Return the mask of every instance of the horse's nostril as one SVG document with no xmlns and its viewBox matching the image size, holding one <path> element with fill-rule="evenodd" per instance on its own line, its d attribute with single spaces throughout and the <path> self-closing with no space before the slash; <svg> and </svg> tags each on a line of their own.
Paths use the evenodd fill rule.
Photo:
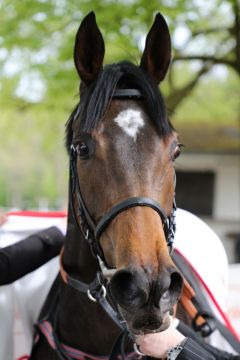
<svg viewBox="0 0 240 360">
<path fill-rule="evenodd" d="M 130 300 L 132 296 L 134 296 L 136 289 L 135 290 L 133 275 L 129 272 L 122 270 L 121 270 L 114 275 L 111 282 L 111 290 L 114 296 L 115 295 L 119 295 L 119 293 L 126 292 L 126 296 L 128 296 Z"/>
<path fill-rule="evenodd" d="M 182 275 L 177 271 L 173 271 L 171 275 L 171 280 L 169 288 L 169 291 L 173 299 L 178 299 L 181 293 L 183 286 L 183 280 Z"/>
<path fill-rule="evenodd" d="M 140 276 L 137 276 L 137 272 L 132 272 L 128 270 L 121 270 L 116 272 L 112 278 L 110 282 L 110 290 L 113 297 L 121 306 L 128 306 L 132 305 L 136 306 L 140 306 L 147 301 L 147 293 L 144 289 L 144 284 Z"/>
<path fill-rule="evenodd" d="M 110 292 L 115 302 L 116 302 L 123 308 L 129 310 L 143 307 L 147 304 L 151 304 L 151 300 L 156 308 L 158 308 L 162 306 L 167 307 L 174 305 L 177 301 L 181 293 L 183 281 L 179 272 L 175 269 L 168 269 L 160 274 L 158 281 L 151 282 L 143 272 L 130 269 L 123 269 L 116 272 L 113 276 L 110 282 Z"/>
<path fill-rule="evenodd" d="M 154 294 L 153 298 L 154 304 L 157 308 L 163 306 L 163 303 L 170 305 L 174 305 L 177 301 L 181 293 L 183 282 L 183 281 L 182 277 L 180 273 L 174 269 L 168 269 L 160 275 L 159 276 L 158 280 L 156 283 L 154 290 Z"/>
</svg>

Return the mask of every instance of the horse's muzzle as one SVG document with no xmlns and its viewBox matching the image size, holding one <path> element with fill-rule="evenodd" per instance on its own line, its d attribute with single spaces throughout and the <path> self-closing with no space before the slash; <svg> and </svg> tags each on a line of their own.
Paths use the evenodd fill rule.
<svg viewBox="0 0 240 360">
<path fill-rule="evenodd" d="M 129 330 L 136 334 L 165 330 L 169 325 L 169 313 L 177 302 L 182 291 L 183 281 L 182 277 L 175 267 L 172 266 L 167 269 L 162 270 L 161 273 L 156 276 L 152 277 L 141 269 L 123 269 L 116 272 L 110 282 L 110 291 L 114 302 L 118 307 L 122 315 L 127 322 Z"/>
</svg>

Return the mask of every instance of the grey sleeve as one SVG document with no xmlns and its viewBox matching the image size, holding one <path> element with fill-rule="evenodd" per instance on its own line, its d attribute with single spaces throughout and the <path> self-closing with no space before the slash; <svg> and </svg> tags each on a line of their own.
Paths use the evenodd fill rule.
<svg viewBox="0 0 240 360">
<path fill-rule="evenodd" d="M 184 345 L 182 350 L 179 354 L 176 359 L 179 360 L 216 360 L 215 356 L 214 356 L 208 352 L 201 346 L 195 342 L 195 341 L 190 338 L 188 338 Z"/>
</svg>

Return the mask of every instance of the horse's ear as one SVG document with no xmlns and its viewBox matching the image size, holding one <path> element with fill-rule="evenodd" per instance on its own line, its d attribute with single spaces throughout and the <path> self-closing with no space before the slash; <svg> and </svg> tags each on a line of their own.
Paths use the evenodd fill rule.
<svg viewBox="0 0 240 360">
<path fill-rule="evenodd" d="M 171 40 L 169 31 L 168 26 L 163 16 L 159 12 L 155 18 L 154 22 L 147 36 L 145 46 L 140 65 L 142 69 L 144 69 L 157 84 L 164 79 L 168 69 L 170 63 L 171 57 Z"/>
<path fill-rule="evenodd" d="M 102 35 L 97 25 L 95 15 L 93 11 L 85 17 L 81 23 L 76 35 L 74 51 L 74 60 L 77 71 L 81 79 L 87 84 L 91 83 L 98 75 L 102 68 L 104 55 L 105 51 L 104 42 Z"/>
</svg>

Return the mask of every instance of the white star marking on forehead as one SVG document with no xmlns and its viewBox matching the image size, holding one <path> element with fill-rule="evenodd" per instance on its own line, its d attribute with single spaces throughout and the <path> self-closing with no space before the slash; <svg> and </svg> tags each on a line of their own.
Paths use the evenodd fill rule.
<svg viewBox="0 0 240 360">
<path fill-rule="evenodd" d="M 114 120 L 114 122 L 118 124 L 118 126 L 122 128 L 125 133 L 126 133 L 136 141 L 139 131 L 144 125 L 144 121 L 141 115 L 141 112 L 136 110 L 130 109 L 122 111 L 118 114 L 118 115 Z"/>
</svg>

